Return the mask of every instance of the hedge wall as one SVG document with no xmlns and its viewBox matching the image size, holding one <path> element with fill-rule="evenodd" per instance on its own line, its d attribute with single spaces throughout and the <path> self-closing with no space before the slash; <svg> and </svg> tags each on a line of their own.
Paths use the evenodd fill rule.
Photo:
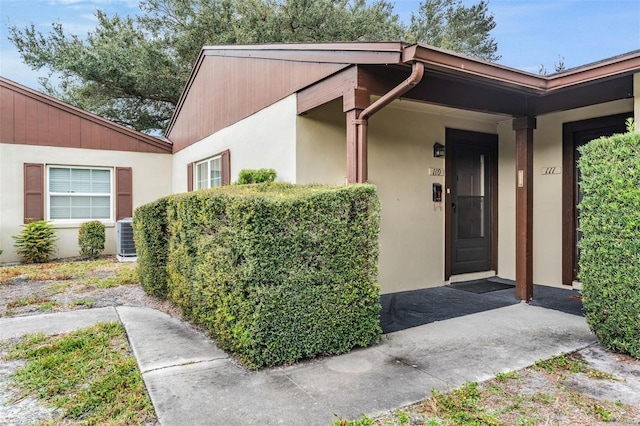
<svg viewBox="0 0 640 426">
<path fill-rule="evenodd" d="M 581 186 L 584 196 L 579 206 L 580 216 L 580 227 L 583 233 L 580 245 L 579 278 L 583 285 L 583 302 L 587 321 L 591 329 L 598 337 L 605 347 L 640 358 L 640 133 L 633 132 L 595 140 L 581 148 L 580 170 L 582 175 Z"/>
<path fill-rule="evenodd" d="M 342 187 L 308 186 L 271 183 L 254 185 L 228 186 L 165 198 L 167 227 L 166 294 L 192 320 L 202 325 L 214 336 L 221 347 L 231 350 L 252 367 L 272 366 L 322 354 L 340 354 L 359 346 L 366 346 L 379 339 L 379 288 L 376 281 L 379 225 L 379 203 L 374 186 L 356 185 Z M 156 250 L 163 237 L 146 238 L 154 249 L 138 253 L 139 258 L 157 256 L 157 260 L 145 259 L 139 273 L 153 275 L 152 267 L 160 267 L 164 260 L 162 250 Z M 142 215 L 133 222 L 142 231 Z M 156 283 L 157 274 L 148 281 Z"/>
<path fill-rule="evenodd" d="M 167 293 L 167 276 L 166 267 L 168 252 L 167 198 L 163 198 L 137 208 L 134 213 L 133 224 L 134 238 L 137 256 L 138 274 L 142 285 L 146 292 L 156 297 L 165 298 Z"/>
</svg>

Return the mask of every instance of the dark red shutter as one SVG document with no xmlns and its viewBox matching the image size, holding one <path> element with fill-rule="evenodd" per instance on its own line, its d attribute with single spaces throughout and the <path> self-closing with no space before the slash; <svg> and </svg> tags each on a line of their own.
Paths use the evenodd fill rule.
<svg viewBox="0 0 640 426">
<path fill-rule="evenodd" d="M 221 153 L 221 185 L 228 185 L 231 183 L 230 168 L 230 152 L 231 151 L 227 150 Z"/>
<path fill-rule="evenodd" d="M 132 217 L 133 213 L 132 192 L 132 168 L 126 167 L 128 168 L 116 168 L 116 221 L 128 217 Z"/>
<path fill-rule="evenodd" d="M 45 168 L 44 164 L 26 163 L 24 165 L 24 223 L 40 220 L 44 220 L 44 178 Z"/>
<path fill-rule="evenodd" d="M 194 181 L 193 168 L 194 163 L 188 163 L 187 166 L 187 191 L 189 192 L 193 191 L 193 186 Z"/>
</svg>

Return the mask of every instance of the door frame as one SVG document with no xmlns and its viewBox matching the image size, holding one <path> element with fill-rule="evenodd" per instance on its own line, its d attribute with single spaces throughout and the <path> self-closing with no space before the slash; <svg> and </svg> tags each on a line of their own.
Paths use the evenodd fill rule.
<svg viewBox="0 0 640 426">
<path fill-rule="evenodd" d="M 498 250 L 498 134 L 493 134 L 449 128 L 445 128 L 445 146 L 451 147 L 451 144 L 457 144 L 460 139 L 471 141 L 476 145 L 483 146 L 489 151 L 491 158 L 489 166 L 490 190 L 490 198 L 491 213 L 490 222 L 491 230 L 490 235 L 491 239 L 490 256 L 490 270 L 498 272 L 497 256 Z M 453 246 L 452 235 L 452 223 L 451 192 L 450 190 L 453 179 L 452 173 L 453 169 L 453 158 L 449 155 L 445 155 L 445 189 L 444 193 L 445 215 L 445 273 L 444 280 L 448 281 L 452 274 L 452 250 Z"/>
<path fill-rule="evenodd" d="M 562 182 L 562 285 L 572 285 L 574 280 L 574 267 L 576 260 L 575 250 L 576 240 L 576 222 L 575 217 L 577 209 L 575 202 L 576 193 L 575 158 L 575 134 L 579 132 L 603 130 L 612 127 L 623 125 L 628 117 L 633 117 L 633 111 L 625 113 L 612 115 L 571 122 L 563 123 Z"/>
</svg>

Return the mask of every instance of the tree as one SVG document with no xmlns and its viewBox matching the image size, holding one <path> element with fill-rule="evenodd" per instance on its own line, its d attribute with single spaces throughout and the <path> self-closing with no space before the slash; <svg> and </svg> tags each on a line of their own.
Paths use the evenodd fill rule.
<svg viewBox="0 0 640 426">
<path fill-rule="evenodd" d="M 463 5 L 461 0 L 426 0 L 420 5 L 417 13 L 412 13 L 410 26 L 407 31 L 405 39 L 410 42 L 420 42 L 465 54 L 485 60 L 495 62 L 501 58 L 497 54 L 497 42 L 489 35 L 496 25 L 492 15 L 488 12 L 488 1 L 482 0 L 478 3 L 467 7 Z"/>
<path fill-rule="evenodd" d="M 554 62 L 554 67 L 555 73 L 559 73 L 565 71 L 566 69 L 565 60 L 563 56 L 559 55 L 558 56 L 558 62 Z M 544 64 L 541 64 L 538 69 L 538 73 L 543 76 L 547 76 L 548 72 Z"/>
<path fill-rule="evenodd" d="M 156 133 L 166 128 L 201 47 L 207 45 L 297 42 L 400 40 L 426 43 L 489 60 L 497 60 L 497 45 L 488 33 L 496 26 L 484 0 L 473 6 L 465 7 L 460 0 L 425 0 L 407 28 L 393 11 L 393 4 L 386 0 L 215 0 L 141 0 L 142 15 L 135 17 L 108 16 L 102 11 L 97 12 L 98 23 L 94 31 L 83 38 L 66 33 L 60 24 L 54 23 L 50 32 L 41 33 L 32 26 L 22 29 L 11 27 L 9 39 L 15 44 L 25 63 L 35 69 L 47 69 L 63 81 L 56 87 L 46 78 L 40 82 L 46 92 L 65 101 L 137 130 Z"/>
</svg>

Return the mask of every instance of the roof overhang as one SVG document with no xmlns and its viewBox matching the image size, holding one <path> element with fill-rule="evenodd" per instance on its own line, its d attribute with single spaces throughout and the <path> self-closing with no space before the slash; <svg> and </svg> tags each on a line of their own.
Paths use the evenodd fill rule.
<svg viewBox="0 0 640 426">
<path fill-rule="evenodd" d="M 303 113 L 324 102 L 342 96 L 345 92 L 361 88 L 365 79 L 375 87 L 371 94 L 377 94 L 386 87 L 392 87 L 408 75 L 411 63 L 418 61 L 425 65 L 425 79 L 402 98 L 492 113 L 509 114 L 513 116 L 535 115 L 633 96 L 632 74 L 640 72 L 640 50 L 547 76 L 538 75 L 422 44 L 409 44 L 401 42 L 348 42 L 344 43 L 310 43 L 210 46 L 203 47 L 177 107 L 179 111 L 203 60 L 208 56 L 263 59 L 285 61 L 345 64 L 345 68 L 334 75 L 318 81 L 299 91 L 306 98 L 301 106 L 299 99 L 298 113 Z M 471 101 L 466 104 L 458 99 L 448 98 L 468 95 Z M 175 113 L 169 126 L 170 131 L 176 117 Z M 563 94 L 575 98 L 565 100 Z M 428 82 L 435 79 L 439 85 Z M 439 87 L 444 83 L 450 88 Z"/>
</svg>

